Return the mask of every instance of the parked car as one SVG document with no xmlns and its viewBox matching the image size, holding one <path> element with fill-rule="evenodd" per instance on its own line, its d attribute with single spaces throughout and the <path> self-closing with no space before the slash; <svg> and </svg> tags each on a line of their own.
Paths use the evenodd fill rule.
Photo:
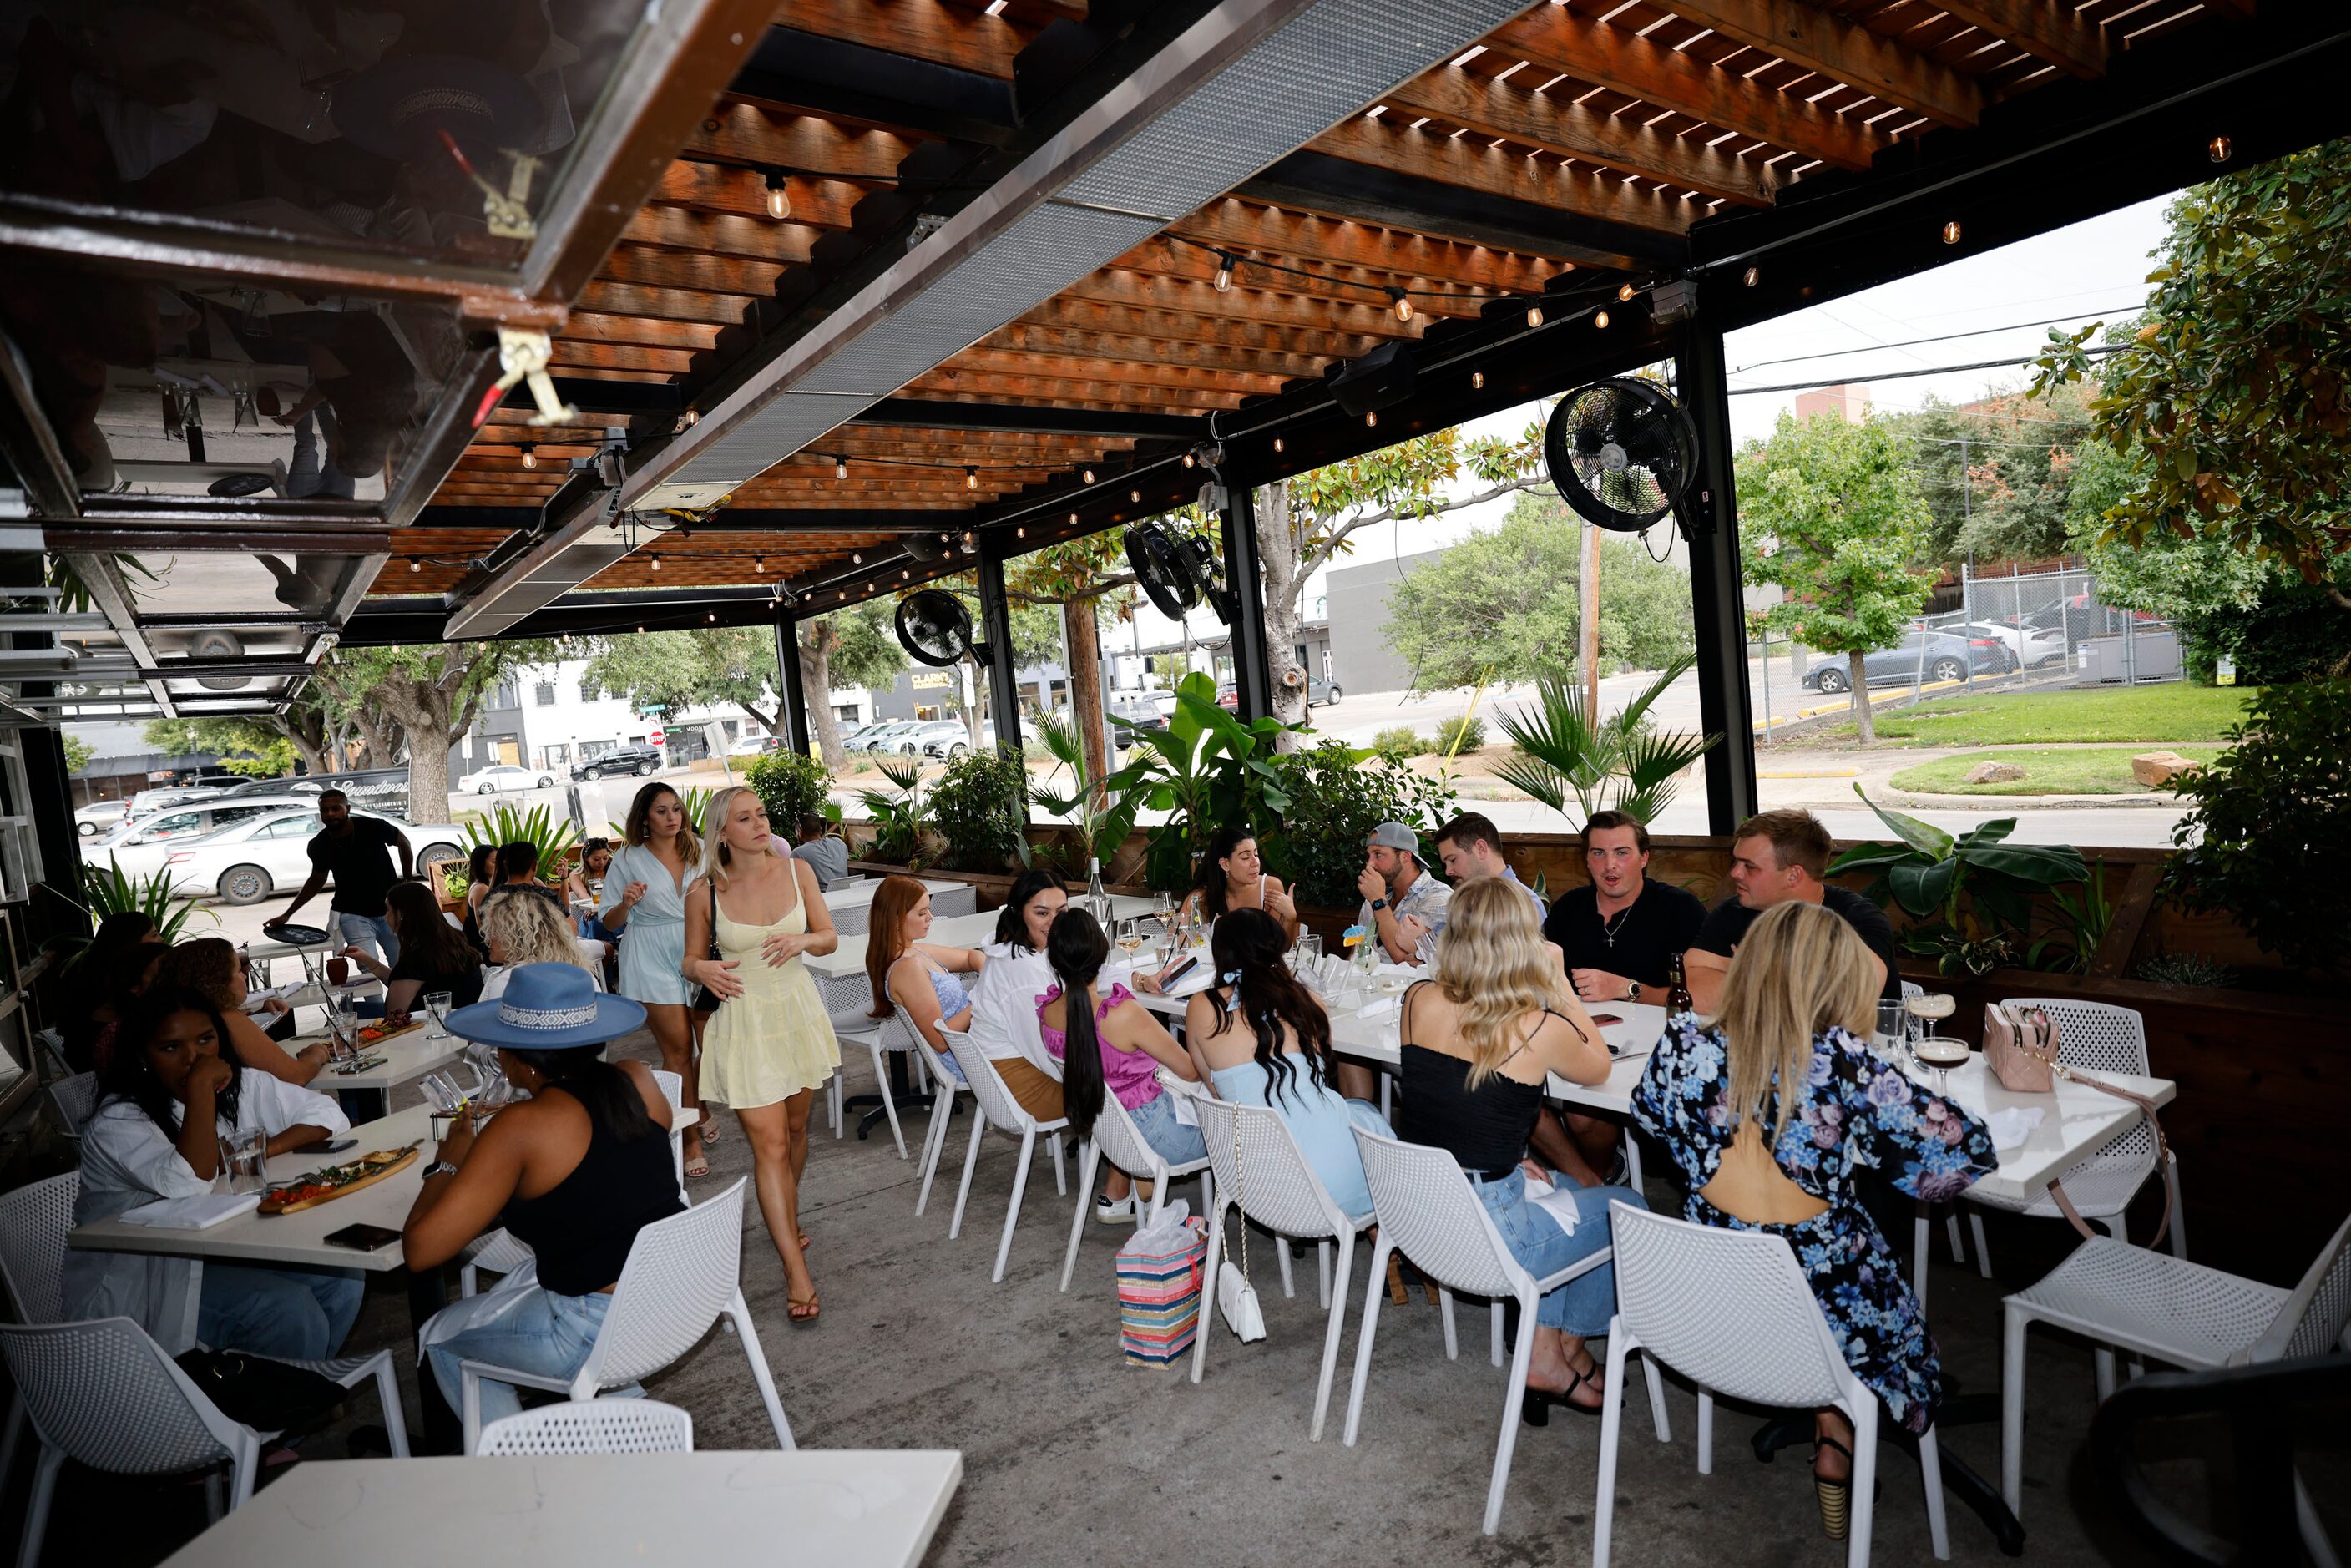
<svg viewBox="0 0 2351 1568">
<path fill-rule="evenodd" d="M 133 820 L 152 814 L 167 807 L 186 800 L 213 794 L 212 790 L 188 786 L 169 786 L 140 790 L 130 798 L 128 816 Z"/>
<path fill-rule="evenodd" d="M 488 794 L 509 790 L 554 788 L 558 776 L 551 770 L 527 769 L 514 765 L 494 765 L 462 777 L 454 787 L 460 792 Z"/>
<path fill-rule="evenodd" d="M 731 758 L 752 758 L 785 749 L 787 743 L 783 737 L 773 736 L 753 736 L 737 738 L 728 747 L 727 756 Z"/>
<path fill-rule="evenodd" d="M 329 779 L 309 776 L 292 777 L 251 780 L 220 792 L 224 798 L 290 794 L 315 797 L 333 786 Z"/>
<path fill-rule="evenodd" d="M 855 744 L 847 746 L 848 750 L 863 753 L 895 752 L 900 749 L 900 743 L 920 725 L 914 721 L 893 721 L 877 726 L 860 735 Z"/>
<path fill-rule="evenodd" d="M 129 810 L 127 801 L 120 800 L 95 801 L 76 810 L 75 815 L 78 834 L 85 839 L 98 837 L 118 826 L 124 821 Z"/>
<path fill-rule="evenodd" d="M 940 757 L 957 754 L 969 748 L 969 731 L 962 720 L 935 720 L 920 723 L 905 735 L 892 741 L 892 747 L 904 755 Z"/>
<path fill-rule="evenodd" d="M 927 738 L 924 743 L 924 753 L 932 758 L 950 759 L 965 755 L 969 749 L 969 733 L 961 722 L 952 722 L 952 734 L 943 733 Z M 980 747 L 984 749 L 995 747 L 997 742 L 997 727 L 993 719 L 982 721 Z M 1025 748 L 1041 747 L 1041 740 L 1031 725 L 1024 720 L 1021 726 L 1019 744 Z"/>
<path fill-rule="evenodd" d="M 315 810 L 274 810 L 235 823 L 204 837 L 169 847 L 162 864 L 175 882 L 196 896 L 215 895 L 232 905 L 245 905 L 298 889 L 310 874 L 308 842 L 320 829 Z M 419 826 L 388 818 L 400 829 L 414 852 L 419 873 L 431 862 L 464 860 L 464 834 L 451 823 Z"/>
<path fill-rule="evenodd" d="M 2001 642 L 2020 667 L 2034 667 L 2065 660 L 2066 647 L 2062 630 L 2046 627 L 2018 626 L 1996 622 L 1955 623 L 1938 629 L 1973 637 L 1991 637 Z"/>
<path fill-rule="evenodd" d="M 1871 686 L 1959 681 L 1970 674 L 1986 675 L 2008 673 L 2016 666 L 2003 643 L 1992 637 L 1970 638 L 1946 632 L 1922 632 L 1914 628 L 1895 645 L 1865 654 L 1865 678 Z M 1850 690 L 1847 663 L 1840 660 L 1817 664 L 1802 677 L 1802 686 L 1832 695 Z"/>
<path fill-rule="evenodd" d="M 570 768 L 570 777 L 577 781 L 624 775 L 643 777 L 667 764 L 661 748 L 641 744 L 618 747 L 580 761 Z"/>
<path fill-rule="evenodd" d="M 318 831 L 317 808 L 313 800 L 288 796 L 262 799 L 244 797 L 224 799 L 207 790 L 203 800 L 184 801 L 142 818 L 135 817 L 85 852 L 87 863 L 101 867 L 111 862 L 131 876 L 147 876 L 163 865 L 175 848 L 245 821 L 287 810 L 299 810 Z"/>
<path fill-rule="evenodd" d="M 1307 678 L 1307 708 L 1333 705 L 1343 697 L 1343 693 L 1338 686 L 1322 677 L 1309 674 Z M 1238 697 L 1235 685 L 1228 681 L 1218 685 L 1217 703 L 1228 711 L 1238 712 Z"/>
</svg>

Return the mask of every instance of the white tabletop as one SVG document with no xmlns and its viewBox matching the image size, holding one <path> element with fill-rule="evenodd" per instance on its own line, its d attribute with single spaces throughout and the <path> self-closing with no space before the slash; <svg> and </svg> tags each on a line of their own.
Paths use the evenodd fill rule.
<svg viewBox="0 0 2351 1568">
<path fill-rule="evenodd" d="M 990 912 L 935 919 L 925 942 L 942 946 L 977 948 L 992 941 L 999 912 Z M 811 970 L 825 977 L 863 973 L 869 939 L 866 934 L 841 936 L 837 948 L 832 954 L 806 956 L 804 962 Z M 1142 897 L 1113 895 L 1113 917 L 1122 919 L 1152 914 L 1152 901 Z"/>
<path fill-rule="evenodd" d="M 384 1089 L 417 1079 L 460 1060 L 467 1042 L 453 1034 L 439 1040 L 428 1039 L 433 1026 L 429 1019 L 420 1017 L 417 1026 L 387 1040 L 360 1049 L 359 1061 L 381 1061 L 381 1064 L 346 1074 L 330 1063 L 308 1086 L 317 1092 L 329 1093 L 345 1090 Z M 291 1051 L 323 1039 L 323 1035 L 309 1035 L 287 1042 Z"/>
<path fill-rule="evenodd" d="M 440 1458 L 305 1462 L 286 1474 L 168 1560 L 176 1568 L 255 1568 L 256 1564 L 324 1562 L 344 1568 L 406 1568 L 436 1555 L 470 1563 L 635 1563 L 669 1559 L 682 1542 L 693 1542 L 695 1557 L 717 1563 L 824 1564 L 826 1568 L 913 1568 L 923 1557 L 963 1473 L 958 1451 L 800 1450 L 493 1458 Z"/>
</svg>

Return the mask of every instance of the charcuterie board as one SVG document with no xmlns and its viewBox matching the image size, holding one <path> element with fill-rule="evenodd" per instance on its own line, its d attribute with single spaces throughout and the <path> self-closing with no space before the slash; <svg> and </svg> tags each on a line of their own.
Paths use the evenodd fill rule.
<svg viewBox="0 0 2351 1568">
<path fill-rule="evenodd" d="M 362 1049 L 375 1045 L 423 1027 L 425 1020 L 421 1018 L 413 1018 L 410 1022 L 397 1029 L 386 1029 L 381 1022 L 363 1026 L 358 1032 L 358 1043 Z"/>
<path fill-rule="evenodd" d="M 300 1212 L 359 1191 L 406 1168 L 418 1158 L 421 1141 L 402 1149 L 374 1152 L 344 1164 L 311 1172 L 281 1186 L 271 1188 L 265 1196 L 258 1211 L 266 1216 Z"/>
</svg>

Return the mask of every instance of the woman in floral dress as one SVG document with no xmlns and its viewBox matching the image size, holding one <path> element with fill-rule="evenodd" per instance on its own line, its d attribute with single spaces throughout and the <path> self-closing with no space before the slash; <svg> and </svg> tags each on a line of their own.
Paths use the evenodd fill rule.
<svg viewBox="0 0 2351 1568">
<path fill-rule="evenodd" d="M 1630 1104 L 1636 1123 L 1663 1142 L 1687 1180 L 1686 1219 L 1725 1228 L 1762 1231 L 1785 1237 L 1855 1375 L 1879 1396 L 1896 1425 L 1914 1435 L 1928 1430 L 1942 1394 L 1938 1354 L 1897 1257 L 1863 1205 L 1855 1183 L 1864 1167 L 1876 1168 L 1903 1194 L 1929 1202 L 1951 1199 L 1997 1165 L 1990 1133 L 1978 1119 L 1869 1052 L 1877 989 L 1866 947 L 1841 916 L 1819 905 L 1796 901 L 1775 907 L 1756 922 L 1730 965 L 1719 1018 L 1679 1019 L 1657 1044 Z M 1826 1408 L 1816 1415 L 1815 1474 L 1829 1534 L 1842 1540 L 1851 1457 L 1851 1424 Z"/>
</svg>

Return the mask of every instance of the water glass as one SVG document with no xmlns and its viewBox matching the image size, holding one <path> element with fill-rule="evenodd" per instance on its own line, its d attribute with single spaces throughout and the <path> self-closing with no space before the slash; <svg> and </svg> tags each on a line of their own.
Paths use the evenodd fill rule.
<svg viewBox="0 0 2351 1568">
<path fill-rule="evenodd" d="M 238 1129 L 220 1140 L 220 1159 L 227 1191 L 235 1194 L 259 1193 L 266 1190 L 266 1132 L 257 1127 L 249 1130 Z"/>
<path fill-rule="evenodd" d="M 438 1040 L 451 1038 L 446 1028 L 447 1019 L 454 1002 L 454 993 L 445 990 L 428 993 L 423 998 L 426 1009 L 433 1020 L 433 1026 L 425 1036 L 426 1040 Z"/>
<path fill-rule="evenodd" d="M 1903 1047 L 1907 1031 L 1907 1011 L 1901 1000 L 1881 999 L 1876 1003 L 1876 1024 L 1873 1044 L 1879 1055 L 1890 1057 L 1899 1054 Z"/>
<path fill-rule="evenodd" d="M 1308 931 L 1301 933 L 1298 942 L 1298 948 L 1301 967 L 1317 966 L 1324 951 L 1322 936 L 1316 933 Z"/>
</svg>

